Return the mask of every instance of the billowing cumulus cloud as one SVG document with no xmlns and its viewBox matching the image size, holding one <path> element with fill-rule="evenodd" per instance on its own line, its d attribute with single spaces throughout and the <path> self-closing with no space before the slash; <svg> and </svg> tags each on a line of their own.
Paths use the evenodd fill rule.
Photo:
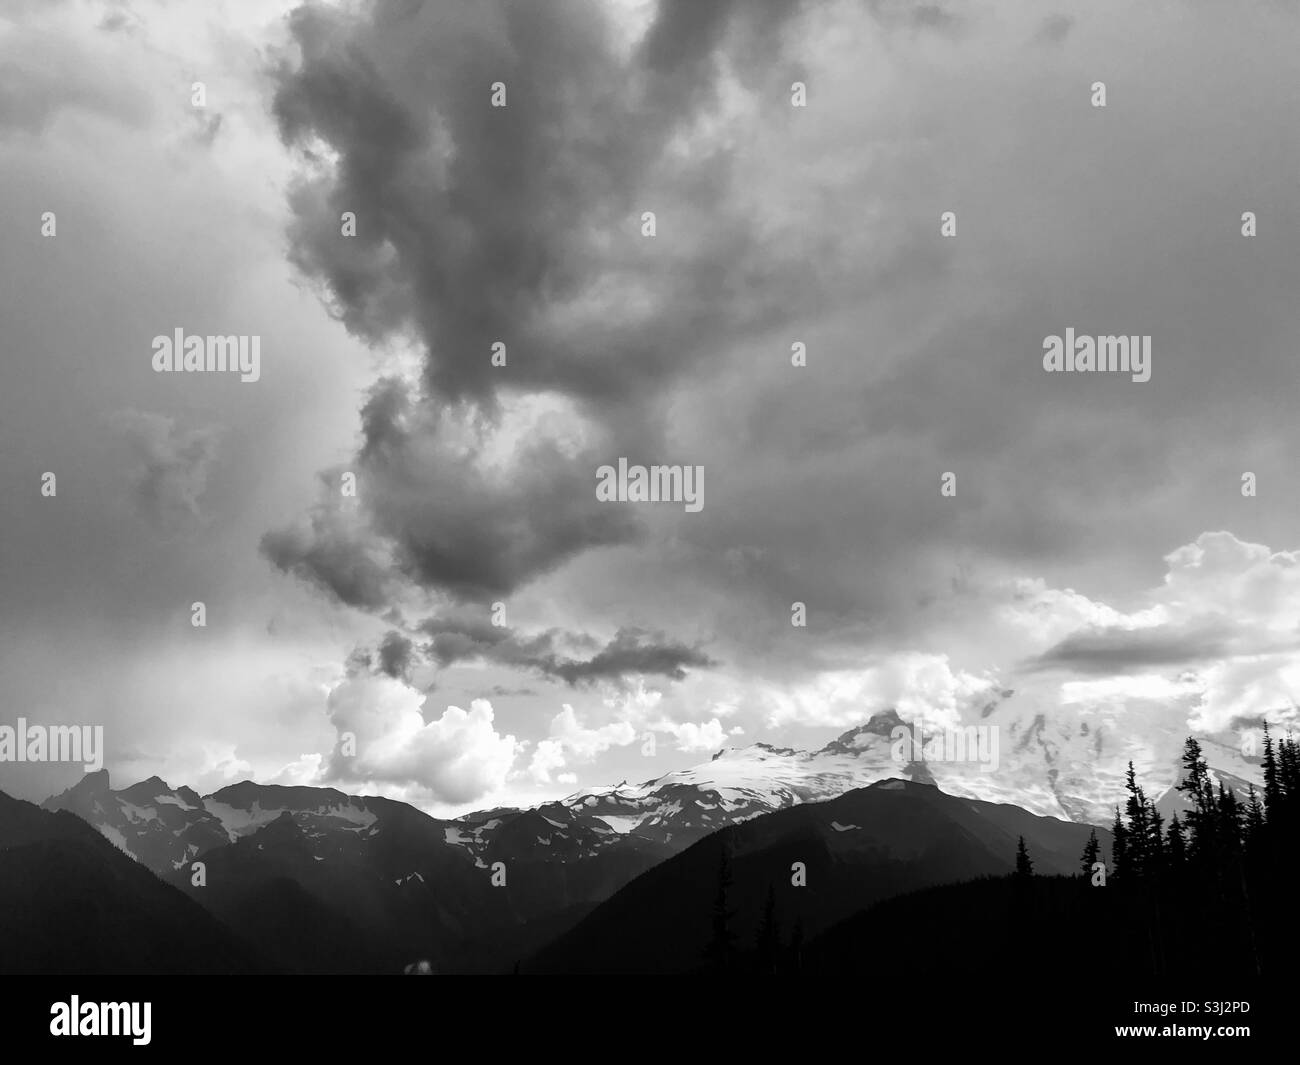
<svg viewBox="0 0 1300 1065">
<path fill-rule="evenodd" d="M 1289 721 L 1300 699 L 1300 552 L 1270 550 L 1264 545 L 1244 542 L 1228 532 L 1208 532 L 1166 556 L 1168 570 L 1161 585 L 1150 590 L 1149 624 L 1137 627 L 1083 625 L 1031 662 L 1031 668 L 1110 676 L 1112 689 L 1123 689 L 1125 675 L 1132 675 L 1135 688 L 1164 676 L 1175 677 L 1181 691 L 1194 690 L 1201 695 L 1193 710 L 1197 727 L 1222 730 L 1237 720 L 1263 716 Z"/>
<path fill-rule="evenodd" d="M 426 698 L 394 677 L 357 674 L 343 681 L 328 694 L 328 715 L 340 738 L 321 779 L 335 783 L 394 785 L 419 789 L 435 801 L 456 804 L 471 802 L 502 787 L 521 748 L 513 735 L 500 735 L 495 728 L 493 706 L 485 700 L 475 701 L 468 712 L 451 705 L 438 717 L 426 720 L 421 710 Z M 348 736 L 354 739 L 355 754 L 349 753 Z"/>
<path fill-rule="evenodd" d="M 704 723 L 662 721 L 655 724 L 656 729 L 670 733 L 675 738 L 678 750 L 689 752 L 713 752 L 722 748 L 729 733 L 716 717 Z"/>
<path fill-rule="evenodd" d="M 902 654 L 888 658 L 877 665 L 863 669 L 824 671 L 807 683 L 772 693 L 772 717 L 778 721 L 790 719 L 827 726 L 842 727 L 860 723 L 875 713 L 894 708 L 904 721 L 935 729 L 955 726 L 996 695 L 997 679 L 953 668 L 946 655 Z"/>
<path fill-rule="evenodd" d="M 571 705 L 565 704 L 561 712 L 551 720 L 549 737 L 539 742 L 534 752 L 528 771 L 539 784 L 549 782 L 553 771 L 564 768 L 571 762 L 588 763 L 611 747 L 630 745 L 637 738 L 634 726 L 626 721 L 616 721 L 592 729 L 584 725 Z"/>
</svg>

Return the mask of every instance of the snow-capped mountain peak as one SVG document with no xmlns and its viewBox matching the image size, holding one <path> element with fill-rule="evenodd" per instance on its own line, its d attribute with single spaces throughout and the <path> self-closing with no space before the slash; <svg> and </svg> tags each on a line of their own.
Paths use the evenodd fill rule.
<svg viewBox="0 0 1300 1065">
<path fill-rule="evenodd" d="M 897 742 L 899 728 L 912 740 L 918 732 L 893 709 L 881 711 L 812 752 L 762 742 L 719 750 L 705 763 L 664 774 L 641 785 L 590 789 L 564 798 L 564 807 L 603 819 L 616 830 L 681 844 L 728 824 L 801 803 L 822 801 L 890 778 L 934 785 L 954 796 L 1017 806 L 1037 815 L 1106 826 L 1124 795 L 1124 773 L 1131 760 L 1148 794 L 1176 806 L 1181 751 L 1187 732 L 1185 710 L 1174 707 L 1161 714 L 1126 715 L 1122 707 L 1045 714 L 1032 707 L 1017 706 L 1009 689 L 986 706 L 977 725 L 963 727 L 962 743 L 945 747 L 937 758 L 927 746 L 933 735 L 921 734 L 923 747 Z M 1242 791 L 1251 783 L 1261 787 L 1260 766 L 1228 744 L 1207 736 L 1201 741 L 1216 778 Z"/>
<path fill-rule="evenodd" d="M 912 740 L 918 733 L 893 709 L 880 712 L 812 752 L 761 742 L 717 751 L 709 760 L 634 785 L 626 782 L 583 790 L 531 810 L 493 809 L 442 822 L 384 798 L 350 796 L 336 789 L 236 783 L 202 797 L 187 787 L 173 788 L 156 776 L 114 793 L 106 771 L 90 774 L 44 806 L 78 813 L 123 850 L 157 871 L 175 870 L 209 849 L 234 843 L 282 822 L 296 826 L 305 839 L 347 850 L 384 831 L 384 825 L 418 820 L 430 837 L 461 852 L 480 869 L 502 855 L 546 862 L 587 858 L 612 848 L 672 852 L 720 828 L 802 803 L 820 802 L 890 779 L 933 785 L 955 797 L 1016 806 L 1036 815 L 1106 826 L 1124 799 L 1124 774 L 1131 760 L 1144 789 L 1169 813 L 1182 807 L 1176 789 L 1186 725 L 1182 710 L 1130 716 L 1120 706 L 1045 715 L 1032 707 L 1018 707 L 1005 691 L 966 732 L 984 728 L 980 745 L 935 746 L 899 743 L 899 729 Z M 1208 736 L 1201 741 L 1214 776 L 1236 790 L 1262 786 L 1260 766 L 1227 743 Z"/>
</svg>

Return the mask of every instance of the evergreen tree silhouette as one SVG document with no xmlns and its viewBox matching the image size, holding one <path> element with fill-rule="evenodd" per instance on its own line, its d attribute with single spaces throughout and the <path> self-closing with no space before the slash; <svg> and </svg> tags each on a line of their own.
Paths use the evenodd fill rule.
<svg viewBox="0 0 1300 1065">
<path fill-rule="evenodd" d="M 1244 821 L 1244 811 L 1234 792 L 1226 791 L 1221 780 L 1218 785 L 1216 804 L 1218 815 L 1219 837 L 1225 851 L 1231 856 L 1239 855 L 1241 849 Z"/>
<path fill-rule="evenodd" d="M 1167 868 L 1176 874 L 1184 868 L 1186 861 L 1186 845 L 1184 827 L 1175 814 L 1172 818 L 1168 828 L 1165 851 Z"/>
<path fill-rule="evenodd" d="M 1215 808 L 1214 795 L 1209 779 L 1208 767 L 1199 744 L 1193 737 L 1188 737 L 1185 744 L 1182 762 L 1185 772 L 1184 778 L 1176 788 L 1186 795 L 1192 806 L 1186 813 L 1186 823 L 1190 832 L 1189 851 L 1192 858 L 1203 864 L 1212 862 L 1215 850 Z"/>
<path fill-rule="evenodd" d="M 1165 846 L 1164 821 L 1155 804 L 1152 800 L 1148 805 L 1146 813 L 1148 837 L 1146 852 L 1148 875 L 1157 875 L 1164 869 L 1166 861 Z"/>
<path fill-rule="evenodd" d="M 1117 906 L 1124 965 L 1153 978 L 1202 966 L 1208 953 L 1214 966 L 1262 975 L 1289 972 L 1291 960 L 1300 952 L 1300 937 L 1290 929 L 1265 926 L 1260 915 L 1278 912 L 1291 904 L 1297 863 L 1293 830 L 1300 825 L 1300 746 L 1290 734 L 1280 740 L 1266 732 L 1263 792 L 1250 784 L 1244 797 L 1213 777 L 1197 739 L 1188 736 L 1183 752 L 1183 775 L 1177 789 L 1187 798 L 1188 809 L 1170 817 L 1167 826 L 1155 803 L 1147 799 L 1130 765 L 1126 780 L 1128 800 L 1115 810 L 1111 875 L 1121 888 L 1106 901 Z M 1087 871 L 1095 849 L 1091 837 L 1080 860 Z M 1190 940 L 1184 930 L 1192 926 L 1201 932 Z"/>
<path fill-rule="evenodd" d="M 1117 806 L 1112 827 L 1113 842 L 1112 847 L 1112 868 L 1111 873 L 1114 878 L 1123 881 L 1127 880 L 1129 876 L 1128 833 Z"/>
<path fill-rule="evenodd" d="M 1099 861 L 1100 847 L 1094 828 L 1085 846 L 1081 859 L 1081 869 L 1085 878 L 1091 878 L 1094 864 Z"/>
<path fill-rule="evenodd" d="M 1273 819 L 1279 815 L 1281 808 L 1281 789 L 1278 765 L 1274 745 L 1266 721 L 1263 728 L 1264 734 L 1264 753 L 1263 766 L 1264 788 L 1264 811 L 1267 819 Z"/>
<path fill-rule="evenodd" d="M 1288 830 L 1297 823 L 1296 808 L 1300 801 L 1300 759 L 1297 755 L 1297 744 L 1289 733 L 1279 745 L 1278 758 L 1278 781 L 1280 796 L 1280 820 Z"/>
<path fill-rule="evenodd" d="M 1019 836 L 1015 866 L 1015 875 L 1019 880 L 1027 879 L 1033 876 L 1033 864 L 1026 847 L 1024 836 Z"/>
<path fill-rule="evenodd" d="M 1260 842 L 1263 838 L 1265 823 L 1264 808 L 1256 792 L 1253 784 L 1251 784 L 1245 811 L 1245 840 L 1248 845 Z"/>
<path fill-rule="evenodd" d="M 1133 875 L 1139 877 L 1145 874 L 1150 863 L 1151 839 L 1148 804 L 1144 792 L 1136 781 L 1133 763 L 1129 761 L 1127 769 L 1126 778 L 1126 789 L 1129 793 L 1125 809 L 1128 825 L 1127 847 L 1129 864 Z"/>
</svg>

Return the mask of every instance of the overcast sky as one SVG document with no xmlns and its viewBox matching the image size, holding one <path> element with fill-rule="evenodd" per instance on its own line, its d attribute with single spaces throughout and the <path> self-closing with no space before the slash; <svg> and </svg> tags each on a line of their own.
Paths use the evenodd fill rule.
<svg viewBox="0 0 1300 1065">
<path fill-rule="evenodd" d="M 820 744 L 885 707 L 951 722 L 1006 687 L 1051 713 L 1062 699 L 1182 699 L 1192 728 L 1214 730 L 1260 713 L 1282 723 L 1300 685 L 1300 531 L 1297 527 L 1300 145 L 1291 134 L 1300 100 L 1299 17 L 1287 3 L 814 0 L 439 0 L 366 4 L 5 1 L 0 18 L 0 720 L 105 725 L 108 767 L 118 787 L 153 774 L 206 792 L 243 778 L 384 793 L 444 814 L 650 778 L 738 743 Z M 1152 378 L 1044 372 L 1043 338 L 1065 332 L 1152 336 Z M 261 337 L 261 377 L 153 373 L 151 341 L 175 331 Z M 704 507 L 598 501 L 596 468 L 619 460 L 704 466 Z M 3 766 L 3 789 L 35 800 L 76 781 L 74 766 Z M 339 754 L 340 733 L 358 735 L 358 757 Z"/>
</svg>

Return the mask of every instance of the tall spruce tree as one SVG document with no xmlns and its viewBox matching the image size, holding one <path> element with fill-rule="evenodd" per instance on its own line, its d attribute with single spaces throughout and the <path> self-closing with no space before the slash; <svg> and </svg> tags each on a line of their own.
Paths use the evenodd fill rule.
<svg viewBox="0 0 1300 1065">
<path fill-rule="evenodd" d="M 1281 794 L 1280 805 L 1283 818 L 1285 822 L 1284 829 L 1288 831 L 1297 821 L 1297 806 L 1300 802 L 1300 757 L 1295 739 L 1289 733 L 1279 744 L 1278 756 L 1279 770 L 1278 776 L 1279 790 Z"/>
<path fill-rule="evenodd" d="M 1026 847 L 1024 836 L 1019 836 L 1015 865 L 1015 876 L 1019 879 L 1027 879 L 1033 876 L 1033 864 Z"/>
<path fill-rule="evenodd" d="M 1234 855 L 1240 852 L 1242 840 L 1244 819 L 1242 805 L 1233 792 L 1226 790 L 1221 780 L 1218 785 L 1216 803 L 1219 840 L 1224 850 Z"/>
<path fill-rule="evenodd" d="M 1182 870 L 1186 861 L 1186 845 L 1184 827 L 1175 813 L 1171 819 L 1167 833 L 1165 850 L 1167 868 L 1176 874 Z"/>
<path fill-rule="evenodd" d="M 1215 849 L 1214 843 L 1216 810 L 1213 790 L 1210 781 L 1208 767 L 1199 744 L 1194 737 L 1187 737 L 1182 758 L 1184 777 L 1177 787 L 1187 798 L 1192 808 L 1186 811 L 1185 821 L 1189 834 L 1188 848 L 1190 858 L 1211 860 Z"/>
<path fill-rule="evenodd" d="M 1151 848 L 1149 814 L 1146 797 L 1143 791 L 1136 781 L 1134 766 L 1130 760 L 1126 774 L 1126 789 L 1128 793 L 1125 810 L 1128 830 L 1128 859 L 1133 874 L 1138 877 L 1144 875 L 1150 860 L 1150 852 Z"/>
<path fill-rule="evenodd" d="M 1154 875 L 1164 868 L 1166 860 L 1164 826 L 1163 816 L 1159 812 L 1154 801 L 1149 801 L 1147 805 L 1146 818 L 1147 835 L 1146 860 L 1149 875 Z"/>
<path fill-rule="evenodd" d="M 1264 781 L 1264 810 L 1266 818 L 1270 820 L 1277 816 L 1281 807 L 1281 793 L 1279 771 L 1274 744 L 1266 721 L 1263 726 L 1264 738 L 1263 775 Z"/>
<path fill-rule="evenodd" d="M 1128 852 L 1128 832 L 1117 806 L 1115 812 L 1115 817 L 1112 827 L 1113 842 L 1112 847 L 1112 864 L 1111 875 L 1122 882 L 1128 879 L 1130 871 Z"/>
<path fill-rule="evenodd" d="M 1245 811 L 1245 840 L 1248 846 L 1254 846 L 1262 840 L 1264 831 L 1265 821 L 1264 808 L 1252 783 L 1249 787 L 1248 799 Z"/>
<path fill-rule="evenodd" d="M 1090 878 L 1094 871 L 1093 867 L 1099 860 L 1100 846 L 1095 829 L 1093 829 L 1083 851 L 1081 859 L 1081 871 L 1085 878 Z"/>
</svg>

